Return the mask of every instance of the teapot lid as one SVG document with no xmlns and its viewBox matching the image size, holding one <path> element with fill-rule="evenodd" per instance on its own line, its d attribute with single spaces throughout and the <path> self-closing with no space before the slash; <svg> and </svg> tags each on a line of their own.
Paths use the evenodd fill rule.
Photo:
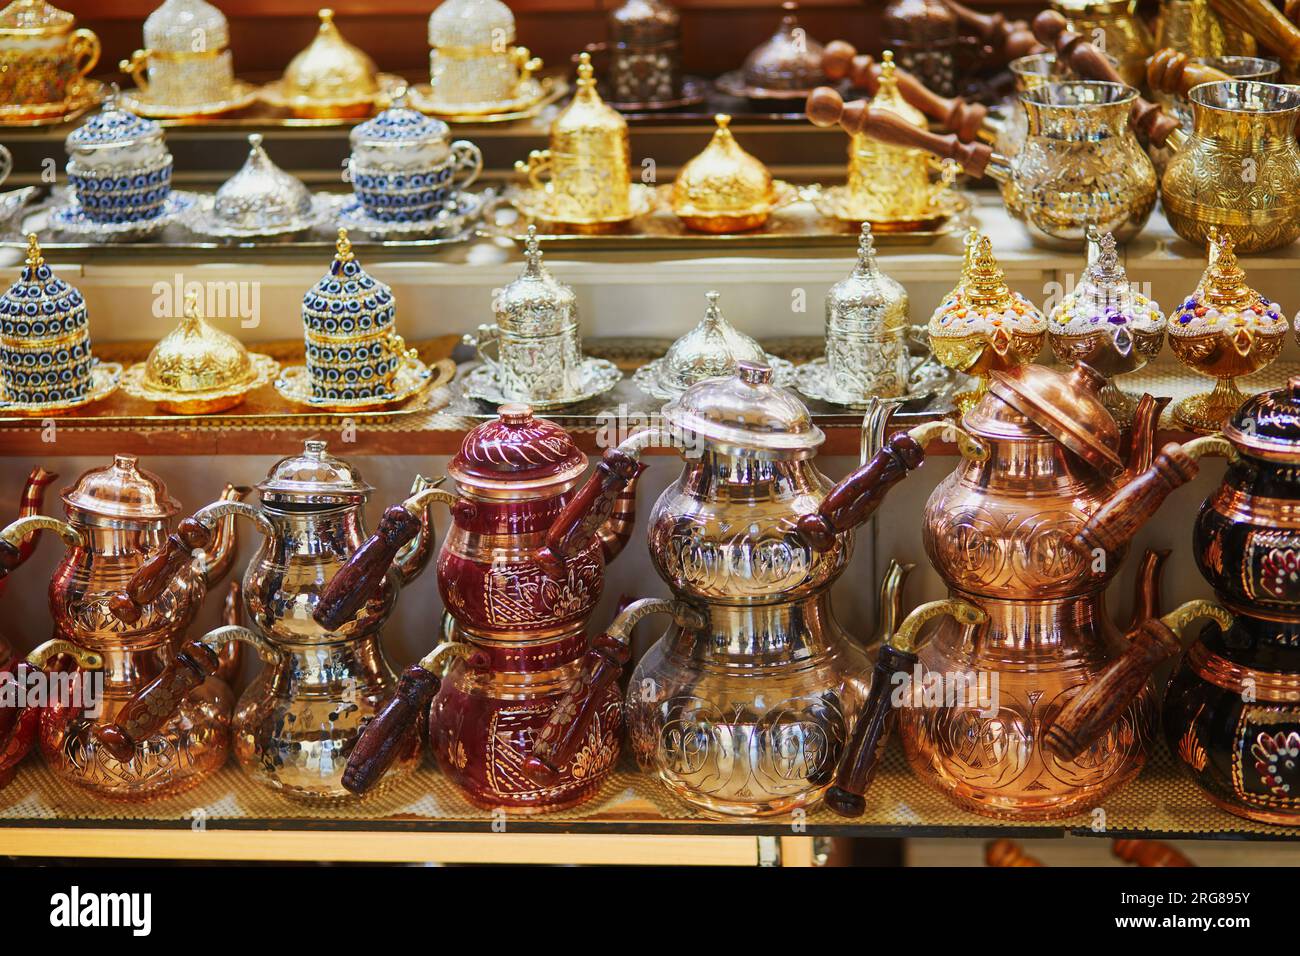
<svg viewBox="0 0 1300 956">
<path fill-rule="evenodd" d="M 161 520 L 176 514 L 180 509 L 180 503 L 169 495 L 161 478 L 151 472 L 138 468 L 136 456 L 119 454 L 110 465 L 84 473 L 75 484 L 63 490 L 62 497 L 67 509 L 110 518 L 142 520 Z"/>
<path fill-rule="evenodd" d="M 53 35 L 69 31 L 75 23 L 74 15 L 51 5 L 43 0 L 15 0 L 0 11 L 0 31 L 15 33 L 43 35 Z"/>
<path fill-rule="evenodd" d="M 683 437 L 698 436 L 712 445 L 738 450 L 757 457 L 794 459 L 810 457 L 825 439 L 824 432 L 813 423 L 808 409 L 793 392 L 774 384 L 772 367 L 758 362 L 738 361 L 734 375 L 697 382 L 663 408 L 662 415 Z"/>
<path fill-rule="evenodd" d="M 284 458 L 273 465 L 266 476 L 257 486 L 264 502 L 284 502 L 337 504 L 364 501 L 374 488 L 363 480 L 356 468 L 346 461 L 327 453 L 327 442 L 320 440 L 306 440 L 301 454 Z"/>
<path fill-rule="evenodd" d="M 1300 459 L 1300 375 L 1290 377 L 1285 387 L 1259 393 L 1246 400 L 1228 421 L 1223 430 L 1224 436 L 1246 454 L 1256 458 L 1293 463 Z"/>
<path fill-rule="evenodd" d="M 680 14 L 665 0 L 627 0 L 611 12 L 608 18 L 612 41 L 628 43 L 654 43 L 676 40 L 680 26 Z"/>
<path fill-rule="evenodd" d="M 535 417 L 531 408 L 525 404 L 510 403 L 500 406 L 498 419 L 480 424 L 468 432 L 457 454 L 448 467 L 448 473 L 460 486 L 482 489 L 507 489 L 517 491 L 575 481 L 586 469 L 587 459 L 574 443 L 567 431 L 551 421 Z"/>
<path fill-rule="evenodd" d="M 311 43 L 291 60 L 284 72 L 282 82 L 287 97 L 329 101 L 362 100 L 373 98 L 379 87 L 376 64 L 367 54 L 343 38 L 334 22 L 332 9 L 325 8 L 318 11 L 319 27 Z"/>
<path fill-rule="evenodd" d="M 991 371 L 990 393 L 1003 401 L 1095 468 L 1105 471 L 1122 469 L 1125 465 L 1116 450 L 1120 445 L 1120 428 L 1101 400 L 1100 394 L 1106 383 L 1105 377 L 1080 361 L 1068 374 L 1038 365 L 1026 365 L 1007 371 Z"/>
</svg>

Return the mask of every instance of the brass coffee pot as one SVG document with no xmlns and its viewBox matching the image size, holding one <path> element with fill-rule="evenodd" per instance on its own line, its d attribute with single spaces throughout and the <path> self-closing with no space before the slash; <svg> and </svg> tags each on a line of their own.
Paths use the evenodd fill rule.
<svg viewBox="0 0 1300 956">
<path fill-rule="evenodd" d="M 825 437 L 794 394 L 773 384 L 770 367 L 743 361 L 734 376 L 698 382 L 663 409 L 664 428 L 636 433 L 603 457 L 610 474 L 625 473 L 646 446 L 682 446 L 686 462 L 681 477 L 660 496 L 649 516 L 649 546 L 656 569 L 673 591 L 675 600 L 636 600 L 594 644 L 582 673 L 541 732 L 526 771 L 542 779 L 583 740 L 600 698 L 596 690 L 611 685 L 631 654 L 626 638 L 634 622 L 652 612 L 672 613 L 676 622 L 636 665 L 625 701 L 626 718 L 637 763 L 681 798 L 713 815 L 767 816 L 814 805 L 826 789 L 867 686 L 868 656 L 835 622 L 828 591 L 852 555 L 852 534 L 833 535 L 826 548 L 812 549 L 792 534 L 799 517 L 815 513 L 829 485 L 811 460 Z M 586 507 L 599 515 L 619 485 L 605 475 L 560 516 L 551 530 L 552 552 L 563 559 L 580 536 Z M 909 439 L 919 448 L 948 425 L 921 425 Z M 898 470 L 879 477 L 885 485 L 903 474 Z"/>
<path fill-rule="evenodd" d="M 1105 378 L 1081 363 L 1067 374 L 1034 365 L 993 373 L 990 390 L 950 434 L 984 452 L 965 458 L 929 497 L 922 520 L 923 545 L 954 599 L 975 606 L 987 620 L 973 625 L 963 608 L 940 623 L 920 649 L 895 644 L 896 651 L 913 655 L 924 681 L 938 681 L 946 693 L 906 697 L 896 706 L 899 730 L 910 764 L 919 777 L 964 808 L 986 815 L 1020 819 L 1060 819 L 1095 805 L 1141 769 L 1154 728 L 1154 697 L 1145 687 L 1110 732 L 1075 760 L 1062 760 L 1042 749 L 1042 732 L 1059 710 L 1128 647 L 1104 610 L 1104 588 L 1121 565 L 1119 552 L 1100 570 L 1068 544 L 1076 532 L 1130 475 L 1140 473 L 1150 462 L 1160 402 L 1144 395 L 1136 412 L 1127 464 L 1119 455 L 1120 430 L 1100 400 Z M 870 461 L 838 484 L 814 511 L 799 517 L 795 534 L 816 551 L 834 552 L 838 537 L 873 513 L 888 486 L 924 463 L 924 452 L 911 437 L 895 434 Z M 829 806 L 841 813 L 860 814 L 867 773 L 860 772 L 877 748 L 844 766 Z M 1155 581 L 1142 578 L 1149 593 Z"/>
<path fill-rule="evenodd" d="M 237 544 L 232 520 L 216 522 L 204 540 L 202 552 L 179 563 L 153 603 L 128 624 L 117 616 L 120 588 L 133 574 L 171 552 L 173 539 L 188 535 L 188 527 L 170 528 L 180 506 L 156 475 L 138 468 L 135 457 L 118 454 L 111 465 L 89 471 L 61 493 L 68 521 L 37 515 L 21 518 L 0 531 L 0 576 L 8 573 L 21 553 L 21 541 L 33 531 L 52 530 L 69 548 L 52 579 L 49 596 L 55 637 L 77 651 L 103 658 L 104 686 L 102 713 L 93 716 L 86 707 L 53 707 L 42 712 L 39 741 L 46 761 L 58 776 L 109 799 L 137 800 L 166 796 L 191 787 L 221 766 L 227 756 L 233 695 L 224 681 L 214 675 L 192 683 L 131 753 L 116 757 L 99 742 L 95 732 L 116 719 L 132 696 L 166 672 L 209 587 L 227 572 Z M 228 487 L 223 498 L 232 505 L 249 489 Z"/>
<path fill-rule="evenodd" d="M 419 530 L 381 581 L 378 597 L 327 629 L 312 617 L 323 590 L 368 538 L 363 509 L 372 489 L 350 463 L 328 454 L 324 441 L 308 440 L 301 454 L 279 460 L 259 485 L 260 506 L 229 500 L 210 504 L 186 519 L 158 555 L 134 572 L 115 599 L 114 614 L 121 621 L 156 612 L 177 579 L 222 523 L 239 516 L 251 520 L 265 536 L 244 574 L 242 591 L 249 628 L 227 625 L 185 645 L 167 667 L 116 712 L 115 723 L 96 729 L 99 742 L 119 759 L 128 760 L 174 712 L 184 691 L 213 671 L 221 649 L 236 640 L 250 644 L 267 665 L 244 692 L 232 718 L 236 754 L 245 771 L 259 783 L 288 797 L 310 802 L 332 802 L 352 797 L 340 782 L 347 759 L 367 722 L 392 694 L 397 680 L 380 647 L 381 630 L 396 602 L 399 587 L 421 574 L 432 553 L 431 503 L 418 514 Z M 419 735 L 403 738 L 390 783 L 404 778 L 419 764 Z M 417 477 L 414 492 L 429 484 Z"/>
</svg>

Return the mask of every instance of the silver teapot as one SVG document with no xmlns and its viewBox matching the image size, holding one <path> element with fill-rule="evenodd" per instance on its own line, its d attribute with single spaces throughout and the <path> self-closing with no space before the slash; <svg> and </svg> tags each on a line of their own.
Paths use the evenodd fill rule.
<svg viewBox="0 0 1300 956">
<path fill-rule="evenodd" d="M 401 551 L 377 591 L 377 595 L 332 629 L 319 625 L 312 616 L 324 588 L 370 536 L 364 521 L 364 507 L 372 488 L 349 463 L 328 454 L 325 442 L 308 440 L 301 454 L 278 461 L 259 485 L 260 507 L 237 501 L 218 501 L 201 509 L 183 524 L 188 540 L 173 535 L 170 547 L 132 577 L 114 611 L 145 607 L 166 588 L 165 565 L 178 563 L 172 553 L 202 546 L 203 531 L 217 528 L 230 515 L 251 519 L 266 537 L 245 572 L 242 588 L 249 628 L 226 625 L 184 645 L 164 672 L 119 711 L 116 724 L 98 728 L 99 740 L 113 753 L 130 754 L 156 723 L 167 721 L 180 692 L 192 681 L 204 680 L 221 648 L 238 639 L 252 645 L 266 665 L 239 699 L 232 720 L 235 753 L 246 772 L 258 782 L 291 798 L 315 802 L 355 799 L 342 785 L 343 770 L 364 726 L 393 694 L 397 679 L 379 644 L 380 631 L 395 605 L 398 589 L 425 569 L 432 552 L 431 504 L 420 513 L 421 530 Z M 384 783 L 391 784 L 406 777 L 420 763 L 419 733 L 412 733 L 397 744 L 401 751 Z M 414 492 L 430 486 L 417 477 Z"/>
</svg>

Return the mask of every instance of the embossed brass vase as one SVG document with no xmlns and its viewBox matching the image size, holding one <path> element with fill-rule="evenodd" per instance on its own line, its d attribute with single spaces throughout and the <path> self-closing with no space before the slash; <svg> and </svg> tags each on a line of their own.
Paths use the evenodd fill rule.
<svg viewBox="0 0 1300 956">
<path fill-rule="evenodd" d="M 1094 234 L 1089 237 L 1088 263 L 1077 286 L 1063 297 L 1048 317 L 1048 339 L 1057 358 L 1067 366 L 1082 361 L 1109 379 L 1101 397 L 1107 408 L 1122 426 L 1130 424 L 1137 398 L 1120 390 L 1113 380 L 1115 376 L 1140 369 L 1159 352 L 1164 340 L 1166 317 L 1155 302 L 1133 287 L 1119 259 L 1113 234 Z"/>
<path fill-rule="evenodd" d="M 1251 397 L 1225 425 L 1222 434 L 1164 446 L 1151 467 L 1119 491 L 1085 526 L 1076 539 L 1080 550 L 1111 553 L 1123 549 L 1173 489 L 1197 476 L 1205 453 L 1228 458 L 1224 480 L 1202 503 L 1193 524 L 1192 549 L 1201 572 L 1213 589 L 1220 607 L 1200 602 L 1212 620 L 1184 652 L 1175 636 L 1155 630 L 1131 652 L 1132 664 L 1098 687 L 1098 695 L 1124 703 L 1136 669 L 1149 669 L 1182 652 L 1166 691 L 1163 709 L 1164 735 L 1181 768 L 1213 803 L 1239 816 L 1266 823 L 1300 826 L 1300 588 L 1296 571 L 1300 563 L 1300 378 L 1293 377 L 1285 387 Z M 1106 732 L 1108 713 L 1077 707 L 1062 713 L 1049 744 L 1066 751 L 1087 746 L 1094 735 Z"/>
<path fill-rule="evenodd" d="M 1168 137 L 1167 144 L 1174 149 L 1161 183 L 1162 206 L 1171 226 L 1181 237 L 1198 244 L 1206 242 L 1212 230 L 1231 236 L 1238 253 L 1262 252 L 1290 244 L 1300 235 L 1300 147 L 1296 139 L 1296 124 L 1300 114 L 1300 92 L 1291 87 L 1241 80 L 1202 84 L 1188 93 L 1194 120 L 1190 134 L 1179 128 Z"/>
<path fill-rule="evenodd" d="M 179 701 L 176 690 L 215 671 L 220 650 L 235 640 L 255 648 L 265 666 L 244 692 L 231 718 L 235 753 L 245 772 L 256 782 L 291 799 L 323 804 L 352 798 L 341 782 L 345 765 L 368 720 L 392 694 L 397 680 L 380 646 L 381 631 L 396 602 L 399 587 L 421 574 L 433 551 L 429 506 L 417 516 L 414 538 L 379 585 L 373 600 L 326 628 L 312 618 L 322 592 L 368 538 L 363 509 L 372 489 L 351 464 L 328 454 L 324 441 L 308 440 L 300 454 L 279 460 L 259 484 L 260 504 L 219 500 L 186 519 L 159 556 L 134 574 L 117 578 L 113 612 L 118 620 L 147 619 L 158 612 L 195 554 L 202 552 L 223 522 L 239 516 L 251 520 L 264 536 L 245 572 L 241 589 L 248 628 L 227 625 L 185 643 L 166 670 L 137 692 L 94 734 L 100 745 L 123 761 L 145 751 L 159 724 L 172 718 Z M 393 783 L 408 775 L 419 763 L 420 737 L 413 733 L 395 744 Z M 428 486 L 424 479 L 416 479 L 415 492 Z"/>
<path fill-rule="evenodd" d="M 209 587 L 227 572 L 236 546 L 234 525 L 225 521 L 214 527 L 202 555 L 181 565 L 150 607 L 128 624 L 114 616 L 118 592 L 131 576 L 166 553 L 179 505 L 156 475 L 138 468 L 134 457 L 119 454 L 110 465 L 89 471 L 62 492 L 67 521 L 39 515 L 24 516 L 0 532 L 0 576 L 17 565 L 24 537 L 37 530 L 50 531 L 65 543 L 67 552 L 56 570 L 49 589 L 54 638 L 84 663 L 88 654 L 101 659 L 104 681 L 102 710 L 96 711 L 85 697 L 65 700 L 42 710 L 38 744 L 48 764 L 59 777 L 108 799 L 141 800 L 171 795 L 195 785 L 223 764 L 228 753 L 232 692 L 216 675 L 195 681 L 178 692 L 175 710 L 124 759 L 115 758 L 99 741 L 95 731 L 115 720 L 134 694 L 154 681 L 172 660 Z M 224 498 L 236 500 L 248 490 L 228 487 Z"/>
<path fill-rule="evenodd" d="M 547 536 L 552 523 L 573 500 L 588 460 L 561 427 L 535 416 L 526 405 L 506 405 L 498 417 L 469 431 L 449 468 L 456 490 L 429 489 L 386 511 L 375 534 L 322 594 L 316 617 L 327 624 L 376 599 L 374 590 L 388 565 L 415 530 L 425 502 L 448 504 L 453 522 L 437 561 L 438 587 L 451 622 L 449 631 L 428 656 L 404 670 L 394 697 L 370 724 L 350 759 L 343 783 L 351 790 L 364 793 L 384 777 L 394 745 L 421 720 L 428 706 L 430 746 L 443 772 L 478 806 L 522 813 L 554 811 L 592 797 L 611 772 L 621 747 L 622 715 L 618 687 L 604 688 L 596 702 L 597 716 L 568 759 L 555 765 L 544 782 L 523 774 L 545 721 L 578 675 L 588 651 L 586 625 L 602 593 L 606 565 L 623 550 L 635 522 L 636 465 L 613 476 L 622 491 L 565 542 Z M 552 543 L 568 557 L 561 563 L 550 557 Z"/>
<path fill-rule="evenodd" d="M 927 328 L 931 348 L 942 365 L 977 378 L 976 390 L 955 396 L 956 407 L 963 412 L 973 407 L 987 391 L 989 374 L 996 370 L 1008 370 L 1034 361 L 1043 346 L 1047 328 L 1043 314 L 1022 295 L 1009 289 L 1001 268 L 993 256 L 990 239 L 972 229 L 966 240 L 966 250 L 962 275 L 958 283 L 931 316 Z"/>
<path fill-rule="evenodd" d="M 91 95 L 88 75 L 97 64 L 101 50 L 100 39 L 89 29 L 74 29 L 76 17 L 42 0 L 14 0 L 0 12 L 0 122 L 17 123 L 56 119 L 98 101 L 98 95 Z"/>
<path fill-rule="evenodd" d="M 908 760 L 917 776 L 966 810 L 1009 819 L 1060 819 L 1097 805 L 1141 770 L 1155 726 L 1155 699 L 1150 684 L 1143 684 L 1106 735 L 1073 760 L 1060 759 L 1043 748 L 1042 733 L 1062 707 L 1099 677 L 1129 646 L 1104 610 L 1104 587 L 1121 565 L 1122 551 L 1113 555 L 1098 574 L 1091 559 L 1070 546 L 1073 536 L 1131 474 L 1140 473 L 1150 463 L 1159 403 L 1145 396 L 1136 416 L 1128 465 L 1119 457 L 1120 429 L 1100 401 L 1103 377 L 1080 363 L 1067 375 L 1036 364 L 992 373 L 992 386 L 952 435 L 967 452 L 955 470 L 931 493 L 922 518 L 922 539 L 928 556 L 954 598 L 982 611 L 982 624 L 961 613 L 943 619 L 923 646 L 896 650 L 913 652 L 922 681 L 893 708 Z M 816 548 L 832 554 L 838 537 L 874 512 L 889 487 L 925 462 L 925 454 L 912 436 L 896 435 L 870 461 L 835 486 L 816 511 L 799 518 L 797 534 Z M 864 777 L 841 771 L 836 787 L 861 797 Z M 860 814 L 862 802 L 837 796 L 831 809 Z M 944 694 L 919 692 L 937 681 Z"/>
<path fill-rule="evenodd" d="M 1247 398 L 1234 380 L 1266 367 L 1279 356 L 1290 325 L 1277 304 L 1266 299 L 1245 283 L 1245 274 L 1238 265 L 1232 240 L 1227 236 L 1212 237 L 1208 245 L 1210 264 L 1197 287 L 1170 315 L 1167 332 L 1170 348 L 1183 364 L 1199 373 L 1216 379 L 1214 391 L 1183 398 L 1171 410 L 1176 420 L 1183 426 L 1201 432 L 1216 432 Z"/>
<path fill-rule="evenodd" d="M 593 661 L 542 732 L 548 751 L 564 756 L 592 718 L 587 687 L 611 684 L 630 655 L 626 637 L 632 623 L 650 612 L 671 613 L 676 621 L 636 665 L 624 702 L 631 741 L 638 764 L 680 798 L 710 814 L 765 817 L 815 805 L 828 785 L 868 684 L 868 656 L 835 622 L 828 591 L 849 560 L 853 535 L 837 535 L 817 551 L 792 534 L 798 521 L 822 504 L 828 483 L 811 460 L 824 437 L 795 395 L 773 384 L 770 368 L 744 361 L 734 376 L 700 381 L 663 409 L 664 429 L 637 433 L 603 456 L 606 468 L 627 470 L 642 448 L 653 445 L 685 445 L 683 475 L 660 496 L 649 516 L 649 547 L 656 570 L 673 591 L 674 601 L 635 601 L 596 644 L 604 657 Z M 552 535 L 580 525 L 580 507 L 561 516 Z M 593 482 L 587 488 L 608 500 L 616 489 Z"/>
</svg>

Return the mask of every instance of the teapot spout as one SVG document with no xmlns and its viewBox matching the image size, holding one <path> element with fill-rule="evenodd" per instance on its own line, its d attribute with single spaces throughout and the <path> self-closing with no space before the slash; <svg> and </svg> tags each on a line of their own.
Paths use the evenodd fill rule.
<svg viewBox="0 0 1300 956">
<path fill-rule="evenodd" d="M 228 514 L 217 523 L 210 548 L 206 548 L 202 566 L 204 578 L 209 588 L 220 582 L 230 570 L 238 546 L 238 534 L 235 514 Z M 218 500 L 229 502 L 243 502 L 251 492 L 251 488 L 244 486 L 237 486 L 227 483 Z"/>
<path fill-rule="evenodd" d="M 613 503 L 608 519 L 596 532 L 601 543 L 604 559 L 607 565 L 619 556 L 630 539 L 636 522 L 637 506 L 637 490 L 639 479 L 647 466 L 641 463 L 633 476 L 618 494 Z"/>
<path fill-rule="evenodd" d="M 907 577 L 914 568 L 915 564 L 903 564 L 891 558 L 881 581 L 878 598 L 876 632 L 869 646 L 875 646 L 888 640 L 890 636 L 896 632 L 903 618 L 902 607 L 902 598 Z"/>
<path fill-rule="evenodd" d="M 41 513 L 46 488 L 59 477 L 37 465 L 28 475 L 21 494 L 17 518 L 21 519 L 33 517 Z M 4 570 L 11 570 L 26 561 L 36 547 L 39 537 L 39 531 L 35 531 L 24 536 L 17 544 L 17 553 L 13 556 L 14 564 Z"/>
<path fill-rule="evenodd" d="M 1159 421 L 1164 409 L 1170 402 L 1170 397 L 1156 397 L 1144 392 L 1136 407 L 1129 432 L 1126 474 L 1130 477 L 1138 475 L 1147 470 L 1154 462 Z"/>
<path fill-rule="evenodd" d="M 1147 549 L 1144 553 L 1136 578 L 1133 611 L 1129 624 L 1125 631 L 1130 632 L 1138 628 L 1144 620 L 1161 617 L 1161 582 L 1164 565 L 1171 553 L 1170 549 Z"/>
<path fill-rule="evenodd" d="M 417 476 L 412 486 L 408 504 L 414 502 L 419 515 L 419 527 L 414 538 L 399 551 L 394 561 L 394 567 L 404 585 L 418 577 L 427 566 L 434 551 L 434 540 L 435 536 L 432 511 L 435 504 L 444 503 L 454 507 L 456 499 L 447 492 L 439 490 L 446 478 L 442 477 L 432 481 L 422 476 Z"/>
</svg>

